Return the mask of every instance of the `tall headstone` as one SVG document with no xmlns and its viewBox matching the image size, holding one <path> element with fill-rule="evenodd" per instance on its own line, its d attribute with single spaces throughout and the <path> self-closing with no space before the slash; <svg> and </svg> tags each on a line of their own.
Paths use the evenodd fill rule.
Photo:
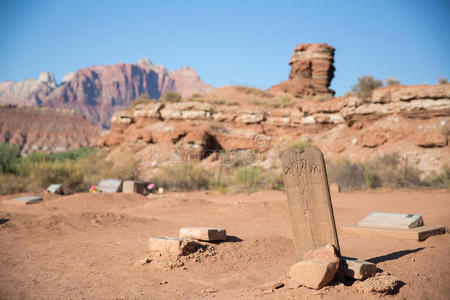
<svg viewBox="0 0 450 300">
<path fill-rule="evenodd" d="M 282 164 L 285 187 L 287 195 L 290 215 L 294 238 L 294 242 L 297 260 L 302 260 L 305 253 L 309 250 L 323 247 L 330 243 L 340 252 L 333 211 L 328 184 L 323 154 L 317 147 L 312 146 L 306 148 L 300 152 L 290 149 L 283 153 L 282 158 Z"/>
</svg>

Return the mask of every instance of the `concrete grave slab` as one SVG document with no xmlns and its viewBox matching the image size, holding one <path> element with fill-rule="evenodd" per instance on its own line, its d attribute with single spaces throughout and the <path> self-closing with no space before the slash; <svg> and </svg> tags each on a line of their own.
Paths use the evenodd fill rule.
<svg viewBox="0 0 450 300">
<path fill-rule="evenodd" d="M 40 202 L 44 199 L 43 198 L 39 196 L 21 196 L 23 197 L 19 197 L 7 200 L 4 200 L 3 203 L 13 204 L 24 205 L 32 204 Z"/>
<path fill-rule="evenodd" d="M 51 184 L 47 189 L 46 188 L 47 192 L 55 194 L 62 194 L 64 193 L 63 190 L 62 184 Z"/>
<path fill-rule="evenodd" d="M 412 214 L 390 213 L 376 212 L 372 212 L 366 217 L 358 223 L 359 226 L 364 227 L 388 228 L 395 229 L 405 229 L 414 228 L 419 226 L 423 226 L 423 217 L 419 214 Z"/>
<path fill-rule="evenodd" d="M 349 232 L 366 234 L 370 234 L 374 233 L 397 238 L 406 239 L 410 239 L 415 240 L 422 241 L 426 239 L 431 236 L 445 233 L 446 231 L 445 226 L 438 225 L 432 226 L 421 226 L 413 228 L 407 229 L 378 228 L 376 227 L 366 227 L 354 225 L 347 226 L 341 227 L 341 230 L 345 232 Z"/>
<path fill-rule="evenodd" d="M 180 229 L 179 233 L 179 237 L 181 238 L 185 238 L 206 241 L 225 241 L 226 239 L 226 230 L 224 229 L 219 228 L 197 227 L 188 227 Z"/>
<path fill-rule="evenodd" d="M 102 192 L 107 193 L 111 193 L 120 192 L 122 189 L 122 180 L 118 179 L 103 179 L 99 182 L 98 187 L 101 191 Z"/>
</svg>

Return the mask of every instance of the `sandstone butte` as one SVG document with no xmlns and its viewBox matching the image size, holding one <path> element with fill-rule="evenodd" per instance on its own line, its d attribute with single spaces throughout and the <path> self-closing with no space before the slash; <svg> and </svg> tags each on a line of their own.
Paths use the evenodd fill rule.
<svg viewBox="0 0 450 300">
<path fill-rule="evenodd" d="M 326 44 L 299 44 L 294 51 L 289 62 L 291 69 L 288 80 L 282 82 L 272 87 L 269 91 L 276 91 L 289 93 L 297 97 L 311 96 L 326 93 L 334 95 L 334 91 L 329 89 L 329 86 L 333 78 L 335 69 L 333 65 L 334 59 L 334 48 Z"/>
<path fill-rule="evenodd" d="M 139 59 L 138 64 L 120 63 L 114 65 L 96 66 L 81 69 L 74 73 L 70 73 L 64 76 L 61 84 L 57 85 L 53 73 L 49 72 L 42 72 L 38 79 L 29 79 L 19 82 L 5 81 L 0 83 L 0 105 L 11 104 L 25 106 L 34 106 L 75 110 L 85 116 L 90 122 L 99 127 L 108 128 L 110 124 L 110 118 L 115 111 L 127 106 L 138 96 L 146 94 L 151 98 L 158 99 L 165 91 L 178 91 L 184 98 L 196 93 L 202 94 L 214 89 L 211 85 L 204 83 L 194 69 L 187 67 L 170 72 L 160 65 L 154 65 L 147 58 Z"/>
</svg>

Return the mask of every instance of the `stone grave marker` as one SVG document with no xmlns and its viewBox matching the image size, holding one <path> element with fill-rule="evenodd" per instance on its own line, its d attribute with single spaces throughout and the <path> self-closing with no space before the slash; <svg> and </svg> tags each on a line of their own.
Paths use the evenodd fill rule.
<svg viewBox="0 0 450 300">
<path fill-rule="evenodd" d="M 21 196 L 23 197 L 19 197 L 8 200 L 5 200 L 2 202 L 7 203 L 14 204 L 25 205 L 37 203 L 42 201 L 43 199 L 42 197 L 38 196 Z"/>
<path fill-rule="evenodd" d="M 410 214 L 392 213 L 372 212 L 365 218 L 358 223 L 359 226 L 371 227 L 388 228 L 392 228 L 407 229 L 414 228 L 419 226 L 423 226 L 423 217 L 419 214 Z"/>
<path fill-rule="evenodd" d="M 47 189 L 46 188 L 47 192 L 55 194 L 62 194 L 64 193 L 63 190 L 62 184 L 51 184 Z"/>
<path fill-rule="evenodd" d="M 99 182 L 98 187 L 101 191 L 102 192 L 107 193 L 111 193 L 120 192 L 122 189 L 122 180 L 118 179 L 103 179 Z"/>
<path fill-rule="evenodd" d="M 149 192 L 147 189 L 148 182 L 133 181 L 131 180 L 127 180 L 123 182 L 122 191 L 124 193 L 136 193 L 145 195 L 149 193 Z"/>
<path fill-rule="evenodd" d="M 340 250 L 329 189 L 323 154 L 317 147 L 312 146 L 306 148 L 300 152 L 290 149 L 284 152 L 281 158 L 282 162 L 283 174 L 294 238 L 294 242 L 297 261 L 301 261 L 307 251 L 317 249 L 325 246 L 330 243 L 334 246 L 340 256 Z M 344 275 L 342 265 L 337 273 L 337 277 L 340 281 L 344 279 Z"/>
</svg>

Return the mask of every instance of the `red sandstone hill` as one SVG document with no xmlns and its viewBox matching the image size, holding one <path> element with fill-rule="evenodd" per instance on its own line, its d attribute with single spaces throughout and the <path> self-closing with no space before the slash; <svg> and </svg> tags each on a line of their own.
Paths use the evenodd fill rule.
<svg viewBox="0 0 450 300">
<path fill-rule="evenodd" d="M 184 68 L 170 72 L 161 66 L 154 65 L 147 59 L 142 59 L 136 64 L 120 64 L 84 68 L 74 73 L 67 74 L 60 85 L 57 85 L 52 72 L 43 72 L 38 79 L 30 79 L 19 82 L 12 82 L 8 81 L 0 83 L 0 104 L 10 104 L 68 109 L 72 109 L 86 116 L 88 120 L 94 124 L 105 128 L 109 128 L 111 115 L 116 111 L 129 105 L 132 100 L 146 93 L 149 97 L 157 99 L 166 91 L 178 91 L 183 97 L 187 97 L 194 93 L 205 93 L 212 90 L 212 86 L 203 82 L 193 68 Z"/>
<path fill-rule="evenodd" d="M 76 149 L 82 147 L 95 146 L 95 141 L 100 133 L 100 129 L 94 126 L 81 115 L 73 111 L 54 109 L 31 107 L 18 107 L 10 105 L 6 106 L 0 106 L 0 142 L 8 142 L 14 144 L 18 144 L 21 148 L 23 153 L 27 153 L 35 151 L 45 151 L 56 152 Z"/>
</svg>

